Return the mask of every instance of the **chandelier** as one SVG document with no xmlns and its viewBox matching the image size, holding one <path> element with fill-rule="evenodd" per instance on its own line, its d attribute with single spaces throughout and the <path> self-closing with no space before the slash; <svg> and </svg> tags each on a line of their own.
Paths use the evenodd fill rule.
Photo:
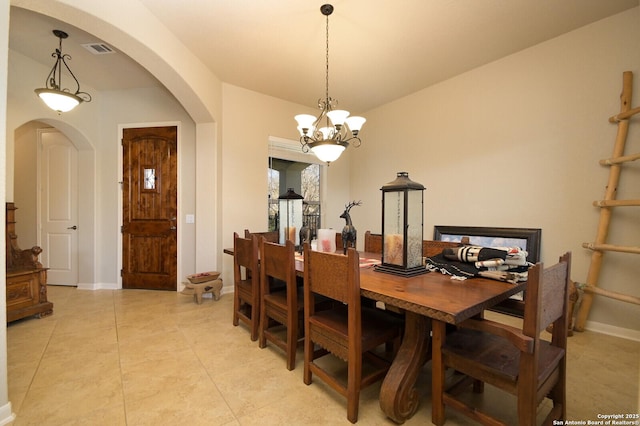
<svg viewBox="0 0 640 426">
<path fill-rule="evenodd" d="M 318 107 L 322 110 L 318 117 L 308 114 L 301 114 L 295 116 L 300 134 L 300 142 L 302 146 L 302 151 L 306 153 L 310 150 L 322 161 L 328 164 L 338 159 L 344 150 L 348 147 L 350 142 L 357 148 L 362 144 L 358 136 L 359 132 L 366 120 L 365 118 L 356 116 L 349 116 L 349 111 L 336 109 L 338 102 L 329 96 L 329 17 L 335 8 L 330 4 L 326 4 L 320 7 L 321 13 L 326 16 L 326 62 L 325 97 L 318 100 Z"/>
<path fill-rule="evenodd" d="M 35 93 L 44 101 L 47 106 L 58 113 L 70 111 L 82 102 L 90 102 L 92 98 L 88 93 L 80 91 L 80 86 L 78 80 L 70 69 L 66 61 L 71 59 L 70 55 L 62 53 L 62 40 L 69 36 L 66 32 L 59 30 L 53 30 L 53 34 L 59 38 L 59 48 L 51 55 L 56 61 L 47 78 L 45 88 L 35 89 Z M 71 76 L 75 81 L 77 88 L 74 94 L 68 88 L 62 88 L 62 67 L 63 65 Z"/>
</svg>

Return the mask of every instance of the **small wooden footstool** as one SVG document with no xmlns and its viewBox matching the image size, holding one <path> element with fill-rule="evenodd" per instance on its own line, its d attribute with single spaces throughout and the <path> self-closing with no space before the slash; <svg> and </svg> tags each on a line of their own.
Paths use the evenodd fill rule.
<svg viewBox="0 0 640 426">
<path fill-rule="evenodd" d="M 203 294 L 207 293 L 211 293 L 215 301 L 220 300 L 220 292 L 223 286 L 222 279 L 219 279 L 220 272 L 211 271 L 209 272 L 191 275 L 187 276 L 188 282 L 183 283 L 185 287 L 181 294 L 194 295 L 194 300 L 197 304 L 201 304 Z"/>
</svg>

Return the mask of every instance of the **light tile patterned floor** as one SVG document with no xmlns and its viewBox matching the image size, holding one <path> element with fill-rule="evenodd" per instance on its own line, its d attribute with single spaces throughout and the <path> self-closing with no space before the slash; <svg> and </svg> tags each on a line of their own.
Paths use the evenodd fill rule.
<svg viewBox="0 0 640 426">
<path fill-rule="evenodd" d="M 49 286 L 49 298 L 54 304 L 54 315 L 41 319 L 26 319 L 8 325 L 9 398 L 17 415 L 14 425 L 302 425 L 347 425 L 345 400 L 318 380 L 308 387 L 302 383 L 302 355 L 300 350 L 295 371 L 286 371 L 283 353 L 273 348 L 259 349 L 256 342 L 251 342 L 246 328 L 231 326 L 232 295 L 225 295 L 217 302 L 208 297 L 198 306 L 191 297 L 171 292 L 126 290 L 114 291 L 84 291 L 69 287 Z M 570 337 L 568 396 L 568 416 L 574 420 L 597 420 L 597 414 L 638 413 L 640 343 L 587 332 Z M 379 409 L 378 400 L 379 383 L 364 391 L 361 397 L 359 425 L 392 425 Z M 419 411 L 406 425 L 430 424 L 430 368 L 427 363 L 418 382 L 422 397 Z M 498 406 L 512 418 L 514 410 L 504 408 L 512 398 L 487 386 L 483 401 Z M 471 423 L 449 411 L 447 425 L 465 425 Z"/>
</svg>

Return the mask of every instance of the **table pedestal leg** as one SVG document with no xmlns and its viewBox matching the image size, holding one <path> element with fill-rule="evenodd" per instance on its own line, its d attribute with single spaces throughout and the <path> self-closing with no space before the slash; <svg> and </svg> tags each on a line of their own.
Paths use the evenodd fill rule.
<svg viewBox="0 0 640 426">
<path fill-rule="evenodd" d="M 407 311 L 406 316 L 404 337 L 400 348 L 382 384 L 380 394 L 380 406 L 384 413 L 394 421 L 400 424 L 417 412 L 419 402 L 418 392 L 415 388 L 417 377 L 422 367 L 430 357 L 429 347 L 430 319 L 421 315 Z"/>
</svg>

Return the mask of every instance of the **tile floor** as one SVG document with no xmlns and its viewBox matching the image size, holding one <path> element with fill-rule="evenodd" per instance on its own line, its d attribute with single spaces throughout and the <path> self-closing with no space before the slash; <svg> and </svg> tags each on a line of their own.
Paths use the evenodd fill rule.
<svg viewBox="0 0 640 426">
<path fill-rule="evenodd" d="M 206 297 L 201 305 L 196 305 L 191 297 L 172 292 L 126 290 L 114 291 L 84 291 L 69 287 L 49 286 L 49 298 L 54 304 L 54 315 L 45 318 L 21 320 L 8 325 L 9 397 L 17 416 L 14 425 L 328 425 L 347 424 L 345 400 L 318 380 L 309 386 L 303 385 L 301 351 L 294 371 L 286 370 L 284 357 L 280 351 L 269 347 L 262 350 L 250 340 L 246 328 L 231 326 L 232 296 L 226 294 L 218 302 Z M 568 418 L 574 420 L 597 420 L 597 414 L 638 413 L 640 343 L 584 331 L 569 338 Z M 373 385 L 361 395 L 359 425 L 392 425 L 380 410 L 377 400 L 379 385 Z M 418 381 L 422 397 L 419 411 L 406 425 L 430 424 L 430 372 L 428 363 Z M 483 401 L 498 402 L 507 416 L 513 416 L 513 410 L 504 406 L 509 397 L 488 387 Z M 448 425 L 465 425 L 471 423 L 448 410 Z"/>
</svg>

